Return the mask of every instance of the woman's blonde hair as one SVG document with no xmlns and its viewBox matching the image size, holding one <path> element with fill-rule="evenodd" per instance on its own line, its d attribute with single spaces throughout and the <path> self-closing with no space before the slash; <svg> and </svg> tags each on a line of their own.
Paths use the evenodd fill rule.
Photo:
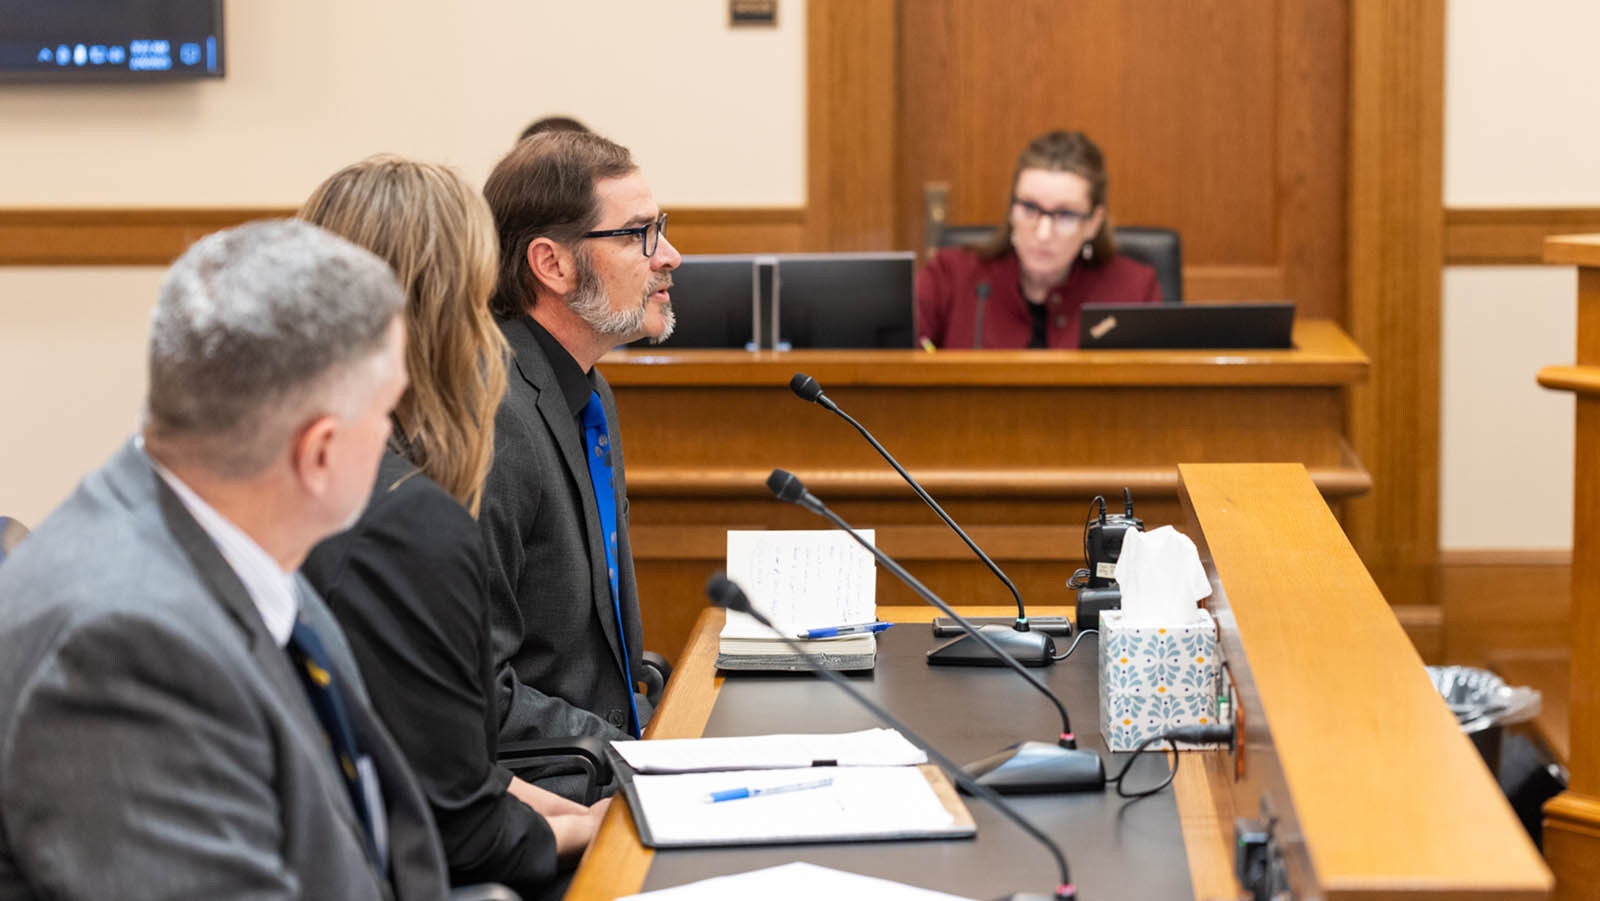
<svg viewBox="0 0 1600 901">
<path fill-rule="evenodd" d="M 505 390 L 507 345 L 487 305 L 497 278 L 498 248 L 494 223 L 485 200 L 452 168 L 380 154 L 347 167 L 320 184 L 297 215 L 372 251 L 390 264 L 406 294 L 406 363 L 410 383 L 395 408 L 411 460 L 476 516 L 493 454 L 494 414 Z"/>
</svg>

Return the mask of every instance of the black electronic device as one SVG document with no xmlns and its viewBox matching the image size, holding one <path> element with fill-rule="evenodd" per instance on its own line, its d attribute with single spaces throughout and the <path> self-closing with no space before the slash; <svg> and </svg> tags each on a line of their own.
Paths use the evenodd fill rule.
<svg viewBox="0 0 1600 901">
<path fill-rule="evenodd" d="M 1134 515 L 1130 488 L 1124 488 L 1124 509 L 1121 514 L 1108 513 L 1103 496 L 1095 498 L 1099 512 L 1088 521 L 1085 531 L 1085 559 L 1089 570 L 1087 586 L 1093 588 L 1103 588 L 1115 585 L 1115 568 L 1120 555 L 1124 537 L 1128 530 L 1143 531 L 1143 521 Z"/>
<path fill-rule="evenodd" d="M 1286 349 L 1291 347 L 1295 304 L 1289 300 L 1257 303 L 1191 304 L 1085 303 L 1080 310 L 1079 347 L 1085 349 Z"/>
<path fill-rule="evenodd" d="M 983 646 L 999 665 L 1009 667 L 1052 703 L 1061 717 L 1061 734 L 1047 756 L 1037 742 L 1013 746 L 972 765 L 968 770 L 982 783 L 1004 793 L 1045 793 L 1104 790 L 1105 778 L 1103 763 L 1093 750 L 1078 749 L 1065 705 L 1034 675 L 997 643 L 993 637 L 1002 633 L 985 633 L 970 623 L 901 566 L 866 539 L 807 490 L 798 478 L 784 470 L 774 469 L 767 480 L 768 489 L 779 499 L 802 507 L 830 521 L 875 557 L 876 561 L 928 603 L 962 626 L 969 636 Z M 1053 653 L 1053 643 L 1047 643 L 1047 653 Z"/>
<path fill-rule="evenodd" d="M 768 617 L 754 607 L 742 589 L 722 572 L 716 572 L 709 581 L 705 591 L 715 606 L 744 613 L 766 626 L 819 676 L 829 681 L 859 705 L 896 730 L 922 750 L 964 790 L 982 799 L 1003 816 L 1047 848 L 1058 866 L 1059 884 L 1049 896 L 1019 892 L 1006 897 L 1012 901 L 1030 901 L 1047 897 L 1059 901 L 1077 898 L 1065 855 L 1055 843 L 1002 799 L 996 790 L 971 777 L 920 736 L 879 705 L 870 700 L 837 673 L 823 667 L 801 649 L 797 643 L 775 627 Z"/>
<path fill-rule="evenodd" d="M 217 78 L 224 76 L 223 0 L 51 0 L 0 0 L 0 82 L 131 83 Z"/>
<path fill-rule="evenodd" d="M 667 349 L 758 349 L 764 318 L 764 298 L 772 277 L 776 259 L 772 256 L 730 254 L 726 255 L 685 255 L 672 273 L 673 284 L 670 290 L 676 323 L 672 334 L 657 346 L 646 337 L 630 344 L 633 349 L 647 349 L 658 346 Z"/>
<path fill-rule="evenodd" d="M 1074 619 L 1080 629 L 1097 629 L 1101 613 L 1108 610 L 1120 609 L 1121 601 L 1120 587 L 1115 580 L 1115 567 L 1120 557 L 1123 540 L 1129 530 L 1143 531 L 1143 521 L 1134 515 L 1131 490 L 1125 487 L 1123 513 L 1108 513 L 1103 497 L 1097 496 L 1092 503 L 1091 514 L 1085 526 L 1084 549 L 1086 564 L 1082 582 L 1076 579 L 1068 584 L 1077 589 Z"/>
<path fill-rule="evenodd" d="M 915 254 L 911 252 L 787 254 L 777 257 L 777 273 L 771 296 L 777 329 L 771 345 L 779 349 L 806 348 L 913 348 Z"/>
<path fill-rule="evenodd" d="M 1017 660 L 1031 666 L 1045 666 L 1053 661 L 1053 646 L 1047 634 L 1031 628 L 1020 593 L 1012 581 L 989 556 L 966 534 L 920 484 L 868 430 L 825 395 L 821 386 L 809 375 L 797 372 L 790 380 L 790 389 L 800 398 L 823 407 L 846 421 L 882 456 L 912 489 L 985 565 L 1011 593 L 1017 608 L 1017 617 L 1009 624 L 986 624 L 981 627 Z M 970 665 L 993 666 L 1003 664 L 970 636 L 963 635 L 929 653 L 929 663 L 935 665 Z"/>
</svg>

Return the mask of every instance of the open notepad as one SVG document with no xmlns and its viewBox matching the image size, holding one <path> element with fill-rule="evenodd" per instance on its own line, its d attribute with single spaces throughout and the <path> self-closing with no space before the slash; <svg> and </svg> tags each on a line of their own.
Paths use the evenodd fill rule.
<svg viewBox="0 0 1600 901">
<path fill-rule="evenodd" d="M 667 775 L 625 774 L 622 787 L 642 844 L 654 848 L 969 837 L 976 833 L 973 820 L 946 777 L 934 766 L 912 767 L 837 767 L 769 770 L 738 770 Z M 759 790 L 800 784 L 812 787 L 712 803 L 712 794 L 740 789 Z"/>
<path fill-rule="evenodd" d="M 797 639 L 807 630 L 870 622 L 876 619 L 874 557 L 846 535 L 833 530 L 758 531 L 729 530 L 727 537 L 727 575 L 741 586 L 752 601 L 786 636 L 796 639 L 808 657 L 835 671 L 873 669 L 876 657 L 876 637 L 868 633 L 820 639 Z M 806 671 L 811 668 L 768 629 L 746 614 L 730 611 L 720 636 L 717 668 L 731 670 Z M 871 543 L 875 533 L 864 529 L 863 536 Z"/>
</svg>

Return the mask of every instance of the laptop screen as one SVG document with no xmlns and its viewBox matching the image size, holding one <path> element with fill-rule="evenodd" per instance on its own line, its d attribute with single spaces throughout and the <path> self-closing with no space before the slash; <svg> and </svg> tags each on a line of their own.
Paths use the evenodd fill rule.
<svg viewBox="0 0 1600 901">
<path fill-rule="evenodd" d="M 1292 301 L 1277 302 L 1172 305 L 1168 304 L 1085 304 L 1080 311 L 1079 348 L 1087 349 L 1290 349 L 1295 305 Z"/>
</svg>

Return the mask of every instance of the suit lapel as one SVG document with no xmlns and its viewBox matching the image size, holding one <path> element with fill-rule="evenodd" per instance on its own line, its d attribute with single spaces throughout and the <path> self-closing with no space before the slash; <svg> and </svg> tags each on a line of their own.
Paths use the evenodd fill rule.
<svg viewBox="0 0 1600 901">
<path fill-rule="evenodd" d="M 326 758 L 328 765 L 315 767 L 328 798 L 347 798 L 346 792 L 327 752 L 327 739 L 284 650 L 280 648 L 268 631 L 247 589 L 207 534 L 143 454 L 130 446 L 137 469 L 119 464 L 111 478 L 123 480 L 132 497 L 153 492 L 165 526 L 192 565 L 204 588 L 240 627 L 246 647 L 255 666 L 281 704 L 302 745 L 311 753 Z M 360 836 L 365 833 L 348 802 L 332 801 L 342 821 Z"/>
<path fill-rule="evenodd" d="M 611 603 L 604 545 L 598 525 L 600 518 L 586 458 L 585 440 L 561 390 L 543 349 L 531 331 L 524 315 L 517 328 L 509 330 L 519 375 L 537 392 L 536 406 L 546 427 L 552 434 L 569 476 L 578 487 L 591 572 L 591 582 L 596 588 L 591 593 L 603 633 L 606 637 L 618 669 L 622 669 L 623 652 L 616 615 Z"/>
</svg>

